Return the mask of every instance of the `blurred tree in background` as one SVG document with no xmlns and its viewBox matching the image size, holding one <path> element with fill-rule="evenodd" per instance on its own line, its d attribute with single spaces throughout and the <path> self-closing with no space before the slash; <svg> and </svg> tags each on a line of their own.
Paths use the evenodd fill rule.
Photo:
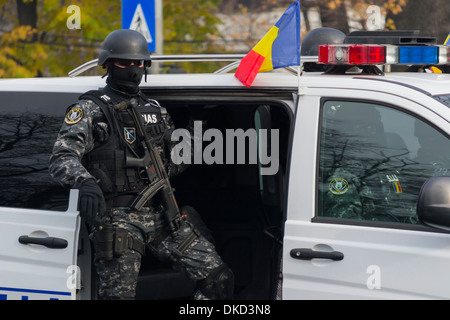
<svg viewBox="0 0 450 320">
<path fill-rule="evenodd" d="M 227 53 L 225 46 L 220 43 L 221 35 L 217 27 L 222 21 L 217 17 L 218 7 L 221 2 L 227 0 L 173 0 L 171 1 L 163 0 L 164 34 L 164 54 L 174 54 Z M 170 72 L 171 68 L 183 69 L 187 72 L 213 72 L 228 63 L 176 63 L 174 64 L 166 64 L 165 70 Z"/>
<path fill-rule="evenodd" d="M 0 78 L 52 76 L 66 76 L 68 72 L 81 64 L 96 58 L 103 39 L 113 30 L 121 28 L 121 1 L 115 0 L 94 1 L 90 0 L 67 1 L 61 0 L 20 0 L 12 1 L 0 0 Z M 215 15 L 217 11 L 217 4 L 222 0 L 180 0 L 164 1 L 164 53 L 169 54 L 224 52 L 223 48 L 215 48 L 214 39 L 218 38 L 216 26 L 220 21 Z M 80 16 L 80 28 L 69 28 L 68 24 L 73 22 L 74 11 L 68 10 L 72 4 L 78 5 Z M 84 74 L 97 74 L 99 70 L 93 70 Z M 186 71 L 193 71 L 191 66 L 185 65 Z"/>
<path fill-rule="evenodd" d="M 437 38 L 439 44 L 442 44 L 445 40 L 450 31 L 450 2 L 447 0 L 435 0 L 431 1 L 415 0 L 408 0 L 408 4 L 395 18 L 397 29 L 420 30 L 420 34 L 424 36 L 432 36 Z"/>
<path fill-rule="evenodd" d="M 25 77 L 48 76 L 62 76 L 75 67 L 87 61 L 95 58 L 102 39 L 111 31 L 120 27 L 120 1 L 105 0 L 101 2 L 87 1 L 78 1 L 77 5 L 80 9 L 81 29 L 69 29 L 67 24 L 73 14 L 72 10 L 67 12 L 73 1 L 48 0 L 20 0 L 12 1 L 0 0 L 0 77 Z"/>
<path fill-rule="evenodd" d="M 97 57 L 98 51 L 105 36 L 113 30 L 121 28 L 121 0 L 106 0 L 99 2 L 88 0 L 18 0 L 12 1 L 0 0 L 0 78 L 52 76 L 66 76 L 69 71 L 78 66 Z M 280 17 L 293 0 L 162 0 L 163 4 L 164 43 L 163 54 L 230 53 L 247 53 Z M 303 34 L 320 25 L 339 29 L 346 33 L 356 29 L 366 29 L 371 16 L 370 5 L 378 5 L 383 17 L 381 29 L 399 29 L 420 30 L 422 35 L 438 37 L 440 43 L 445 39 L 450 29 L 448 0 L 425 1 L 421 0 L 301 0 Z M 211 72 L 228 63 L 179 63 L 164 65 L 162 72 L 172 72 L 174 68 L 188 72 Z M 84 74 L 96 74 L 105 72 L 98 68 Z M 72 5 L 79 7 L 79 21 L 74 18 L 77 14 Z M 311 21 L 314 14 L 316 22 Z M 74 26 L 78 21 L 79 27 Z"/>
<path fill-rule="evenodd" d="M 378 11 L 374 14 L 379 14 L 380 29 L 394 29 L 396 20 L 399 14 L 408 6 L 408 1 L 414 0 L 300 0 L 302 15 L 302 37 L 311 30 L 320 26 L 335 28 L 347 33 L 353 30 L 365 30 L 374 16 L 373 5 L 378 6 Z M 230 42 L 227 47 L 234 47 L 236 52 L 245 52 L 251 49 L 280 17 L 286 8 L 291 4 L 294 0 L 226 0 L 220 4 L 220 15 L 230 16 L 232 20 L 228 27 L 233 30 L 226 35 L 232 37 L 234 42 Z M 416 19 L 410 15 L 409 19 Z M 431 16 L 433 13 L 428 12 Z"/>
</svg>

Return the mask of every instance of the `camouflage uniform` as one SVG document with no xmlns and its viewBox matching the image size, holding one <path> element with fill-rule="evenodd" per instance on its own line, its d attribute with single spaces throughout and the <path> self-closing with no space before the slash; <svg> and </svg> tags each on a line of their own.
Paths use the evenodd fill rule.
<svg viewBox="0 0 450 320">
<path fill-rule="evenodd" d="M 159 201 L 153 200 L 139 211 L 134 210 L 128 207 L 117 207 L 111 208 L 113 225 L 119 228 L 126 229 L 131 236 L 143 242 L 157 258 L 171 262 L 174 269 L 182 271 L 190 278 L 196 280 L 205 279 L 214 270 L 224 265 L 211 242 L 200 234 L 181 255 L 176 253 L 178 246 L 193 230 L 193 224 L 188 220 L 184 220 L 181 226 L 175 234 L 170 234 L 165 220 L 162 214 L 164 209 Z M 109 126 L 101 109 L 97 104 L 90 100 L 81 100 L 76 104 L 71 106 L 54 145 L 53 153 L 50 160 L 49 169 L 52 176 L 64 186 L 71 188 L 78 188 L 85 179 L 95 179 L 82 163 L 83 157 L 107 140 L 112 133 L 109 132 Z M 119 298 L 134 298 L 141 258 L 141 253 L 129 249 L 125 254 L 110 261 L 101 260 L 95 254 L 94 261 L 100 282 L 98 295 L 100 299 Z M 173 164 L 164 152 L 170 152 L 171 147 L 170 134 L 174 128 L 170 122 L 167 131 L 164 136 L 165 148 L 163 143 L 159 147 L 169 175 L 176 174 L 185 168 Z M 90 237 L 95 237 L 95 228 L 91 226 L 93 232 Z M 199 292 L 197 296 L 204 297 Z"/>
<path fill-rule="evenodd" d="M 415 208 L 416 198 L 406 184 L 407 181 L 399 170 L 384 164 L 378 165 L 376 170 L 370 174 L 364 169 L 364 165 L 354 160 L 351 165 L 344 168 L 336 168 L 322 186 L 323 198 L 323 204 L 326 209 L 323 215 L 339 218 L 375 221 L 388 221 L 410 223 L 417 223 Z"/>
</svg>

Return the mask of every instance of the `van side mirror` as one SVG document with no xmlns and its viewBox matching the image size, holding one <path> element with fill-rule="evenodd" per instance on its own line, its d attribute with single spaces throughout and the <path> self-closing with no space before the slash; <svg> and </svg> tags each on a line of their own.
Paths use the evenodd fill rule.
<svg viewBox="0 0 450 320">
<path fill-rule="evenodd" d="M 450 177 L 432 177 L 425 182 L 422 187 L 419 196 L 417 208 L 417 214 L 419 219 L 423 224 L 440 229 L 450 231 Z"/>
</svg>

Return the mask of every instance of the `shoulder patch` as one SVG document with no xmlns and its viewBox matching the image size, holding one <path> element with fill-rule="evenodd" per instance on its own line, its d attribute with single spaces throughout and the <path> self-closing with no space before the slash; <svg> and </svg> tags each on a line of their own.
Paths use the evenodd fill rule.
<svg viewBox="0 0 450 320">
<path fill-rule="evenodd" d="M 83 116 L 83 110 L 79 107 L 74 107 L 66 114 L 64 122 L 70 125 L 78 123 L 82 118 Z"/>
<path fill-rule="evenodd" d="M 329 184 L 329 189 L 332 194 L 337 195 L 342 195 L 346 193 L 349 189 L 349 183 L 343 178 L 334 178 Z"/>
</svg>

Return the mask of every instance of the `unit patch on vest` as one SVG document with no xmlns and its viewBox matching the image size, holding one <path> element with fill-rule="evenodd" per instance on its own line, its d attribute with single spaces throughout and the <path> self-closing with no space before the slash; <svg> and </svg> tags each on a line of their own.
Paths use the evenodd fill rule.
<svg viewBox="0 0 450 320">
<path fill-rule="evenodd" d="M 82 118 L 83 117 L 83 113 L 82 109 L 78 107 L 74 107 L 66 114 L 65 119 L 65 123 L 69 124 L 69 125 L 78 123 Z"/>
<path fill-rule="evenodd" d="M 136 139 L 136 132 L 135 128 L 127 127 L 125 127 L 124 130 L 124 136 L 126 141 L 130 144 L 134 143 Z"/>
<path fill-rule="evenodd" d="M 386 175 L 386 177 L 390 183 L 392 183 L 393 188 L 395 193 L 403 193 L 401 185 L 398 177 L 394 174 L 390 175 Z"/>
</svg>

